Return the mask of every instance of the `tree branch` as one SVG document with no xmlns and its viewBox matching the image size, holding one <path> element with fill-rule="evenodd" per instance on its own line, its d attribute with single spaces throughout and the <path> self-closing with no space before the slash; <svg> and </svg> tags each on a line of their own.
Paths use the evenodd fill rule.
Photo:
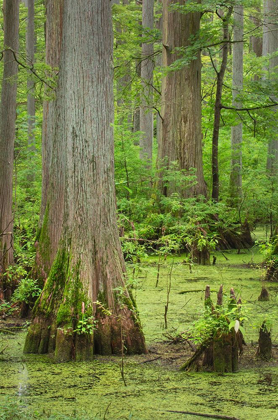
<svg viewBox="0 0 278 420">
<path fill-rule="evenodd" d="M 28 66 L 19 61 L 17 57 L 17 53 L 11 48 L 8 47 L 6 48 L 0 52 L 1 55 L 0 60 L 0 62 L 3 58 L 4 52 L 7 51 L 11 51 L 14 57 L 14 59 L 17 63 L 19 65 L 23 68 L 29 71 L 36 76 L 36 78 L 40 80 L 41 82 L 47 86 L 52 90 L 55 88 L 55 85 L 51 85 L 39 76 L 37 72 L 34 70 L 33 66 Z"/>
<path fill-rule="evenodd" d="M 226 106 L 221 104 L 221 109 L 228 109 L 238 111 L 251 111 L 260 109 L 264 109 L 272 107 L 278 106 L 278 102 L 274 102 L 273 104 L 269 104 L 261 105 L 254 107 L 248 107 L 238 108 Z"/>
<path fill-rule="evenodd" d="M 161 114 L 159 110 L 154 106 L 153 105 L 153 110 L 154 108 L 157 112 L 163 124 L 164 120 L 164 119 Z"/>
</svg>

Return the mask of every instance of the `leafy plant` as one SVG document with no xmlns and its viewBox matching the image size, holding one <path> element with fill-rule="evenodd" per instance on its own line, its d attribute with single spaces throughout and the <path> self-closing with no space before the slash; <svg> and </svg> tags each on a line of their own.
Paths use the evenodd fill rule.
<svg viewBox="0 0 278 420">
<path fill-rule="evenodd" d="M 36 280 L 29 278 L 23 278 L 20 282 L 18 287 L 13 294 L 12 299 L 13 302 L 25 302 L 26 304 L 30 304 L 34 302 L 35 298 L 39 296 L 41 292 L 41 288 L 38 283 L 38 280 Z"/>
<path fill-rule="evenodd" d="M 73 331 L 80 335 L 83 334 L 93 334 L 93 330 L 96 328 L 96 324 L 97 322 L 94 318 L 93 316 L 87 316 L 84 314 L 82 314 L 82 316 L 80 320 L 78 322 L 75 330 Z"/>
<path fill-rule="evenodd" d="M 192 339 L 195 343 L 202 344 L 218 336 L 218 337 L 229 332 L 234 327 L 236 331 L 240 330 L 244 334 L 243 322 L 247 320 L 247 313 L 248 311 L 246 307 L 242 310 L 242 304 L 236 304 L 234 300 L 229 298 L 223 305 L 218 305 L 212 309 L 210 303 L 205 305 L 205 309 L 202 317 L 194 323 L 190 329 L 182 336 L 187 339 Z"/>
<path fill-rule="evenodd" d="M 0 304 L 0 315 L 3 315 L 7 316 L 12 315 L 14 311 L 16 311 L 17 308 L 13 306 L 11 302 L 5 302 L 5 301 Z"/>
</svg>

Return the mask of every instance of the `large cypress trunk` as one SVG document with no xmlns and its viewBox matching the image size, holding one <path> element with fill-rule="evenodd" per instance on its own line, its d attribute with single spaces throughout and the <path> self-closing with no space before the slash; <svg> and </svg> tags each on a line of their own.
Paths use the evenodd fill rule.
<svg viewBox="0 0 278 420">
<path fill-rule="evenodd" d="M 13 263 L 13 214 L 12 210 L 13 192 L 13 173 L 14 151 L 16 108 L 17 81 L 18 65 L 15 59 L 13 51 L 17 53 L 19 44 L 19 0 L 4 0 L 4 43 L 5 49 L 3 53 L 4 61 L 3 81 L 2 82 L 0 117 L 0 299 L 10 296 L 10 285 L 5 283 L 5 278 L 2 276 L 8 266 Z"/>
<path fill-rule="evenodd" d="M 162 105 L 161 112 L 163 120 L 161 138 L 158 145 L 158 165 L 169 167 L 171 162 L 178 162 L 178 169 L 188 171 L 194 167 L 197 182 L 192 187 L 191 183 L 183 186 L 182 196 L 192 196 L 200 194 L 206 195 L 206 187 L 203 176 L 202 155 L 201 110 L 201 64 L 200 53 L 196 52 L 194 59 L 187 65 L 181 69 L 167 74 L 162 81 Z M 185 4 L 185 0 L 174 1 L 170 0 L 163 0 L 163 48 L 162 61 L 164 67 L 170 66 L 180 56 L 175 52 L 175 48 L 189 46 L 191 41 L 190 37 L 196 36 L 200 26 L 200 13 L 190 13 L 186 14 L 169 11 L 169 7 L 173 3 Z M 171 184 L 163 188 L 163 193 L 168 196 L 175 190 L 175 186 Z"/>
<path fill-rule="evenodd" d="M 62 229 L 57 252 L 44 288 L 34 310 L 34 320 L 29 330 L 25 345 L 25 352 L 43 353 L 54 352 L 56 361 L 77 360 L 92 358 L 93 350 L 104 354 L 119 353 L 125 348 L 128 353 L 145 352 L 145 344 L 133 299 L 125 285 L 125 268 L 117 229 L 114 178 L 114 168 L 113 131 L 111 125 L 113 121 L 113 82 L 111 5 L 109 0 L 72 0 L 64 3 L 62 45 L 56 108 L 55 133 L 52 151 L 51 168 L 56 165 L 55 178 L 52 177 L 48 189 L 48 198 L 40 242 L 49 243 L 49 248 L 54 255 L 47 233 L 51 223 L 55 223 L 55 215 L 51 210 L 53 206 L 57 209 L 57 205 L 52 201 L 60 195 L 60 204 L 62 216 Z"/>
<path fill-rule="evenodd" d="M 49 88 L 46 88 L 48 94 L 50 94 L 51 100 L 45 100 L 43 106 L 42 148 L 42 193 L 40 223 L 41 228 L 39 242 L 37 242 L 37 249 L 36 264 L 37 276 L 45 281 L 55 257 L 61 233 L 63 214 L 63 209 L 64 185 L 60 180 L 59 185 L 55 182 L 60 175 L 60 168 L 58 164 L 52 164 L 52 159 L 53 146 L 55 138 L 56 95 L 55 91 L 49 93 Z M 63 8 L 64 0 L 48 0 L 46 3 L 46 64 L 52 67 L 53 71 L 59 67 L 63 24 L 62 26 Z M 48 199 L 51 200 L 51 205 L 47 207 Z M 51 193 L 51 199 L 47 196 Z M 57 161 L 57 156 L 53 159 Z"/>
</svg>

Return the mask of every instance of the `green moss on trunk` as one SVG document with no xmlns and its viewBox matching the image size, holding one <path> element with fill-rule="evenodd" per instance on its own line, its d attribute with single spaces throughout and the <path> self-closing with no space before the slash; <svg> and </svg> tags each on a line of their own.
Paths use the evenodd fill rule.
<svg viewBox="0 0 278 420">
<path fill-rule="evenodd" d="M 236 335 L 235 331 L 232 329 L 229 333 L 225 334 L 221 334 L 219 337 L 214 339 L 213 344 L 213 371 L 223 373 L 226 372 L 234 372 L 238 370 L 238 349 Z"/>
<path fill-rule="evenodd" d="M 56 337 L 55 355 L 54 356 L 56 362 L 65 362 L 69 361 L 73 359 L 73 351 L 74 347 L 73 345 L 74 341 L 73 336 L 73 331 L 71 327 L 70 327 L 62 329 L 63 328 L 57 328 Z"/>
<path fill-rule="evenodd" d="M 128 354 L 146 352 L 145 344 L 135 304 L 133 298 L 125 288 L 115 291 L 114 298 L 114 307 L 110 310 L 107 306 L 108 297 L 105 292 L 97 294 L 99 299 L 96 304 L 96 314 L 93 313 L 93 304 L 88 297 L 88 291 L 84 289 L 80 277 L 80 262 L 72 266 L 71 258 L 64 248 L 59 251 L 53 264 L 41 295 L 34 308 L 34 320 L 26 339 L 25 352 L 40 353 L 54 353 L 54 358 L 58 363 L 70 360 L 90 360 L 93 356 L 93 350 L 102 354 L 120 354 L 125 350 Z"/>
<path fill-rule="evenodd" d="M 40 345 L 41 331 L 41 327 L 38 323 L 34 321 L 32 325 L 29 327 L 27 336 L 25 342 L 24 349 L 24 353 L 38 353 L 39 345 Z"/>
</svg>

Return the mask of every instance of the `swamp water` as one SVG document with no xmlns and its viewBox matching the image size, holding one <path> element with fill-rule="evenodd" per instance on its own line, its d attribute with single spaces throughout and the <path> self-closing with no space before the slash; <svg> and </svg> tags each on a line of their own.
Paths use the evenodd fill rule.
<svg viewBox="0 0 278 420">
<path fill-rule="evenodd" d="M 156 288 L 157 272 L 157 259 L 148 258 L 148 263 L 143 263 L 134 278 L 134 291 L 149 351 L 148 355 L 125 357 L 122 376 L 120 357 L 98 357 L 91 363 L 81 363 L 53 364 L 48 357 L 22 354 L 23 345 L 26 332 L 12 334 L 0 334 L 0 419 L 30 419 L 35 418 L 68 419 L 104 419 L 108 420 L 125 419 L 143 420 L 152 419 L 179 419 L 196 420 L 206 418 L 196 415 L 169 412 L 180 411 L 232 417 L 242 420 L 278 420 L 278 368 L 277 351 L 274 359 L 269 362 L 257 361 L 255 357 L 259 326 L 266 316 L 273 321 L 272 341 L 278 344 L 278 283 L 265 284 L 270 293 L 270 302 L 258 302 L 264 272 L 257 264 L 261 262 L 261 256 L 255 252 L 245 251 L 238 255 L 232 252 L 217 253 L 216 265 L 207 267 L 194 266 L 191 271 L 183 261 L 183 257 L 170 258 L 161 265 L 159 281 Z M 214 302 L 220 284 L 224 284 L 224 291 L 228 294 L 230 287 L 234 287 L 237 297 L 241 297 L 248 308 L 245 338 L 249 348 L 244 350 L 245 355 L 241 359 L 239 372 L 234 374 L 197 373 L 179 372 L 179 368 L 188 356 L 188 350 L 181 345 L 163 343 L 164 323 L 164 310 L 170 283 L 169 306 L 167 317 L 168 333 L 184 331 L 203 311 L 205 285 L 210 285 Z"/>
</svg>

